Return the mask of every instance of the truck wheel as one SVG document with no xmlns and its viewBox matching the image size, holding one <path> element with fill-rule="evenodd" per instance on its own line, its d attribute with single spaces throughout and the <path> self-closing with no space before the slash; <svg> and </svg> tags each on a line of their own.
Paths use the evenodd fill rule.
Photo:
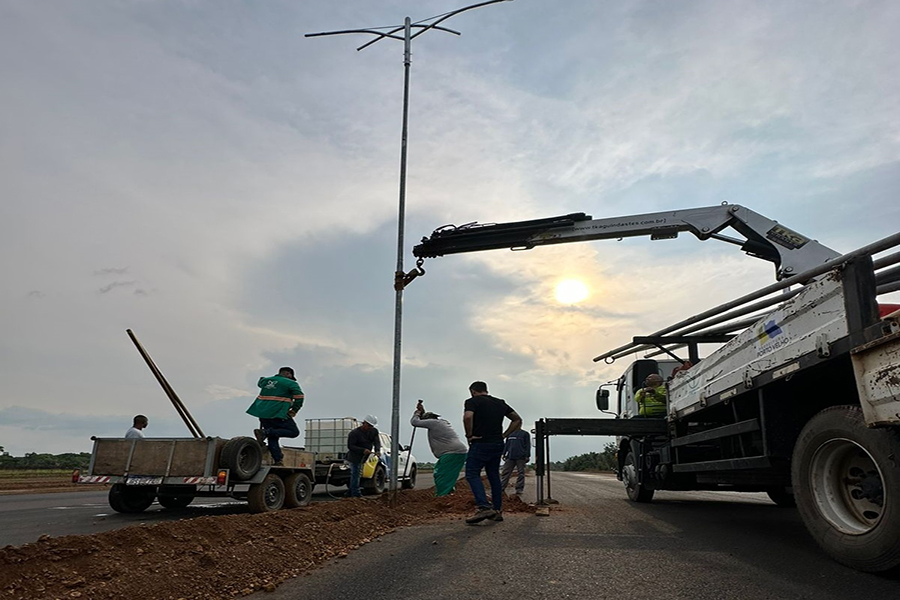
<svg viewBox="0 0 900 600">
<path fill-rule="evenodd" d="M 308 476 L 303 473 L 293 473 L 285 478 L 284 483 L 286 496 L 284 504 L 286 508 L 293 508 L 305 506 L 310 503 L 314 485 Z"/>
<path fill-rule="evenodd" d="M 256 484 L 250 485 L 247 496 L 250 512 L 255 513 L 274 511 L 282 508 L 285 501 L 285 486 L 283 481 L 277 474 L 269 473 L 260 484 Z"/>
<path fill-rule="evenodd" d="M 152 486 L 128 486 L 124 484 L 114 484 L 110 489 L 108 499 L 110 507 L 117 512 L 124 513 L 140 513 L 144 511 L 153 503 L 155 496 L 156 488 Z"/>
<path fill-rule="evenodd" d="M 187 507 L 193 500 L 197 489 L 193 485 L 181 486 L 173 485 L 171 486 L 160 486 L 157 497 L 158 503 L 165 508 L 170 509 L 181 509 Z"/>
<path fill-rule="evenodd" d="M 654 490 L 645 488 L 642 484 L 638 483 L 638 472 L 634 454 L 631 450 L 629 450 L 624 461 L 622 479 L 624 483 L 628 497 L 631 501 L 645 503 L 652 501 Z"/>
<path fill-rule="evenodd" d="M 378 464 L 372 478 L 364 483 L 364 488 L 366 494 L 380 494 L 385 491 L 387 482 L 385 466 Z"/>
<path fill-rule="evenodd" d="M 836 406 L 821 411 L 808 422 L 802 431 L 795 446 L 792 459 L 793 488 L 800 514 L 808 531 L 825 552 L 838 561 L 860 571 L 881 572 L 900 567 L 900 433 L 891 429 L 868 429 L 859 406 Z"/>
<path fill-rule="evenodd" d="M 248 437 L 235 437 L 226 442 L 221 451 L 220 458 L 220 467 L 230 469 L 230 477 L 237 481 L 244 481 L 252 478 L 262 466 L 262 450 L 256 439 Z"/>
<path fill-rule="evenodd" d="M 417 470 L 416 465 L 413 465 L 409 472 L 408 478 L 402 482 L 402 489 L 414 489 L 416 484 Z"/>
<path fill-rule="evenodd" d="M 778 507 L 785 508 L 791 508 L 796 507 L 796 501 L 793 493 L 788 491 L 783 487 L 776 487 L 765 490 L 768 496 Z"/>
</svg>

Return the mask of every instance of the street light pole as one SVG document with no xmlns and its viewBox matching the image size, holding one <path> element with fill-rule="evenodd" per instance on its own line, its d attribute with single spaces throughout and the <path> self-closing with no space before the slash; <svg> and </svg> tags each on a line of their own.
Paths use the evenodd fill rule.
<svg viewBox="0 0 900 600">
<path fill-rule="evenodd" d="M 404 41 L 404 78 L 399 191 L 398 232 L 396 271 L 394 277 L 395 299 L 391 432 L 391 460 L 390 489 L 392 493 L 398 490 L 400 399 L 400 390 L 402 355 L 401 349 L 402 335 L 402 311 L 403 291 L 406 285 L 424 272 L 421 259 L 417 263 L 416 268 L 408 273 L 404 273 L 404 235 L 407 173 L 409 86 L 411 61 L 411 40 L 430 30 L 437 30 L 458 35 L 462 33 L 438 25 L 444 21 L 463 12 L 488 5 L 513 0 L 489 0 L 413 23 L 408 15 L 402 26 L 394 26 L 370 29 L 357 29 L 306 34 L 305 37 L 316 37 L 345 34 L 366 33 L 377 37 L 356 49 L 360 51 L 374 43 L 386 38 Z M 402 30 L 403 36 L 396 35 Z M 396 494 L 392 494 L 392 499 L 396 498 Z"/>
</svg>

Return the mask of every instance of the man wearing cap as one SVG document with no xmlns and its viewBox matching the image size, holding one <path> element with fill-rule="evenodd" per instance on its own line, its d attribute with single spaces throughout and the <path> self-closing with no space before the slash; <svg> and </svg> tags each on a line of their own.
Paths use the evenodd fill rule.
<svg viewBox="0 0 900 600">
<path fill-rule="evenodd" d="M 667 389 L 660 375 L 655 373 L 647 376 L 644 383 L 645 387 L 638 391 L 635 395 L 635 400 L 638 406 L 638 416 L 643 417 L 664 417 L 667 412 Z"/>
<path fill-rule="evenodd" d="M 376 428 L 377 422 L 377 417 L 370 415 L 366 415 L 361 426 L 354 429 L 349 433 L 347 442 L 348 452 L 345 458 L 350 464 L 351 472 L 348 497 L 361 497 L 360 480 L 362 465 L 372 453 L 380 454 L 381 448 L 379 433 Z"/>
<path fill-rule="evenodd" d="M 246 412 L 260 419 L 260 428 L 254 430 L 255 437 L 261 445 L 267 444 L 275 466 L 283 466 L 283 453 L 279 444 L 279 438 L 295 438 L 299 436 L 299 429 L 293 418 L 304 404 L 304 395 L 295 378 L 293 367 L 281 367 L 277 375 L 269 377 L 261 377 L 258 382 L 261 392 Z"/>
<path fill-rule="evenodd" d="M 435 496 L 439 497 L 447 495 L 453 491 L 460 472 L 466 461 L 468 448 L 460 439 L 447 420 L 432 412 L 426 412 L 422 400 L 419 400 L 410 422 L 413 427 L 427 428 L 430 448 L 437 459 L 434 469 Z"/>
</svg>

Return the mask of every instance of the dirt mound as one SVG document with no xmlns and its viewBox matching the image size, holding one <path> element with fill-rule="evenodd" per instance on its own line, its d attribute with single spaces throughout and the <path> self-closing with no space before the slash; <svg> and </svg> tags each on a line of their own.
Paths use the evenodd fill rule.
<svg viewBox="0 0 900 600">
<path fill-rule="evenodd" d="M 445 516 L 460 518 L 474 509 L 470 488 L 461 481 L 453 495 L 434 499 L 432 490 L 411 490 L 398 493 L 396 505 L 391 508 L 388 495 L 373 499 L 358 499 L 319 503 L 302 508 L 265 514 L 217 516 L 131 527 L 87 536 L 43 537 L 35 543 L 0 549 L 0 598 L 94 598 L 191 599 L 228 598 L 266 589 L 272 591 L 278 583 L 298 575 L 332 557 L 345 555 L 351 550 L 401 526 Z M 534 510 L 516 497 L 505 498 L 504 513 L 527 512 Z"/>
</svg>

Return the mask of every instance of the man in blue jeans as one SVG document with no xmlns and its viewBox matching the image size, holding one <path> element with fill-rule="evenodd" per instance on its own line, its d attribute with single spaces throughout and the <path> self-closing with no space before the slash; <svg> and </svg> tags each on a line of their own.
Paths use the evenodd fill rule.
<svg viewBox="0 0 900 600">
<path fill-rule="evenodd" d="M 347 442 L 348 450 L 344 458 L 350 465 L 351 474 L 348 491 L 344 497 L 361 497 L 360 482 L 361 471 L 364 464 L 371 454 L 381 454 L 381 448 L 379 432 L 376 427 L 378 418 L 372 415 L 367 415 L 360 426 L 354 429 L 349 433 Z"/>
<path fill-rule="evenodd" d="M 489 395 L 486 383 L 477 380 L 470 385 L 469 390 L 471 397 L 465 401 L 464 424 L 466 437 L 469 447 L 465 468 L 465 477 L 472 491 L 477 509 L 474 515 L 466 519 L 466 523 L 475 524 L 487 519 L 502 521 L 502 499 L 503 493 L 500 474 L 500 462 L 504 447 L 504 440 L 511 433 L 521 428 L 522 418 L 503 400 Z M 491 487 L 492 503 L 488 502 L 481 476 L 482 468 L 486 474 Z M 511 422 L 504 433 L 503 428 L 504 418 L 509 418 Z"/>
</svg>

